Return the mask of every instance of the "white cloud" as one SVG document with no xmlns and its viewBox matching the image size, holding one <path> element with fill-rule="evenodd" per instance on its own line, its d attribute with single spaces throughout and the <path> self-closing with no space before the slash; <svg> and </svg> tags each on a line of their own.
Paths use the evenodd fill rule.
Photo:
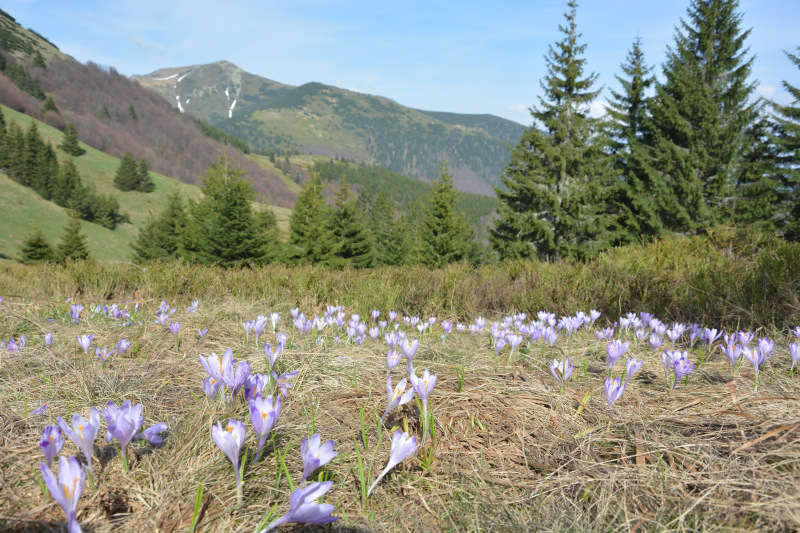
<svg viewBox="0 0 800 533">
<path fill-rule="evenodd" d="M 591 102 L 589 106 L 589 116 L 595 118 L 599 118 L 603 116 L 606 112 L 606 108 L 608 107 L 608 102 L 601 100 L 596 100 Z"/>
<path fill-rule="evenodd" d="M 133 44 L 139 49 L 152 54 L 163 56 L 167 53 L 168 50 L 166 46 L 160 43 L 148 41 L 142 38 L 137 36 L 132 39 Z"/>
<path fill-rule="evenodd" d="M 528 110 L 528 108 L 525 104 L 519 103 L 515 103 L 517 104 L 512 104 L 508 106 L 507 107 L 508 110 L 516 113 L 520 113 L 524 112 Z"/>
<path fill-rule="evenodd" d="M 755 88 L 755 93 L 759 96 L 769 99 L 773 98 L 777 90 L 776 86 L 769 84 L 763 84 L 765 85 L 760 85 Z"/>
</svg>

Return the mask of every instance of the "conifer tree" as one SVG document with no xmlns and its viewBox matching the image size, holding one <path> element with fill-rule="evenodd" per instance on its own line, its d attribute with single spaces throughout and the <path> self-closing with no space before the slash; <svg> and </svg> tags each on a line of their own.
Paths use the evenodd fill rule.
<svg viewBox="0 0 800 533">
<path fill-rule="evenodd" d="M 656 94 L 650 105 L 655 129 L 655 144 L 649 161 L 679 201 L 671 203 L 675 211 L 664 222 L 669 229 L 680 232 L 691 231 L 730 219 L 741 196 L 737 188 L 756 178 L 748 167 L 747 153 L 755 148 L 758 141 L 749 134 L 749 128 L 756 122 L 761 104 L 751 98 L 755 85 L 749 78 L 754 57 L 747 57 L 745 42 L 750 32 L 740 30 L 742 16 L 737 12 L 738 0 L 692 0 L 687 15 L 676 30 L 674 46 L 669 48 L 664 68 L 665 84 L 656 86 Z"/>
<path fill-rule="evenodd" d="M 162 212 L 156 216 L 149 218 L 138 234 L 135 241 L 132 245 L 135 260 L 141 262 L 152 260 L 172 258 L 178 257 L 181 239 L 186 223 L 186 213 L 182 199 L 177 189 L 173 189 L 168 198 L 167 204 Z"/>
<path fill-rule="evenodd" d="M 783 85 L 793 100 L 790 104 L 782 106 L 774 105 L 777 130 L 774 140 L 777 147 L 776 163 L 779 169 L 780 189 L 780 205 L 784 238 L 795 241 L 800 241 L 800 115 L 800 89 L 784 80 Z M 784 52 L 789 59 L 796 67 L 800 68 L 800 56 Z"/>
<path fill-rule="evenodd" d="M 90 253 L 86 244 L 86 236 L 81 230 L 81 223 L 79 215 L 75 209 L 70 209 L 69 220 L 57 248 L 59 262 L 67 259 L 78 260 L 84 260 L 90 258 Z"/>
<path fill-rule="evenodd" d="M 412 232 L 405 216 L 400 216 L 398 220 L 392 223 L 389 230 L 385 247 L 381 260 L 382 264 L 394 266 L 402 266 L 411 263 L 413 249 Z"/>
<path fill-rule="evenodd" d="M 255 194 L 251 184 L 243 179 L 245 172 L 238 167 L 233 167 L 231 161 L 224 155 L 206 171 L 201 188 L 205 197 L 198 203 L 190 206 L 191 217 L 187 224 L 186 238 L 183 242 L 185 254 L 198 261 L 229 266 L 241 265 L 250 262 L 260 263 L 266 260 L 266 242 L 265 237 L 256 224 L 252 209 L 252 204 Z"/>
<path fill-rule="evenodd" d="M 342 176 L 342 184 L 337 191 L 335 209 L 329 215 L 326 228 L 327 240 L 332 244 L 323 257 L 323 261 L 326 265 L 338 267 L 349 265 L 359 268 L 368 268 L 374 266 L 375 260 L 372 244 L 372 237 L 367 227 L 363 213 L 359 208 L 355 199 L 351 197 L 345 176 Z"/>
<path fill-rule="evenodd" d="M 373 245 L 377 264 L 388 264 L 386 258 L 390 241 L 392 237 L 392 230 L 395 223 L 394 208 L 392 201 L 382 189 L 373 202 L 368 224 L 371 230 L 373 237 Z"/>
<path fill-rule="evenodd" d="M 42 117 L 47 111 L 51 111 L 57 114 L 60 114 L 56 104 L 52 96 L 47 96 L 47 97 L 42 107 L 41 112 Z"/>
<path fill-rule="evenodd" d="M 63 134 L 63 138 L 62 142 L 59 146 L 59 148 L 69 155 L 76 157 L 80 156 L 85 152 L 83 148 L 80 147 L 77 132 L 73 123 L 72 122 L 68 122 Z"/>
<path fill-rule="evenodd" d="M 281 258 L 281 250 L 279 230 L 275 213 L 269 207 L 263 206 L 260 210 L 255 213 L 255 222 L 258 229 L 263 235 L 266 242 L 265 253 L 265 257 L 267 261 L 274 261 Z"/>
<path fill-rule="evenodd" d="M 67 207 L 71 204 L 76 204 L 80 195 L 81 183 L 79 174 L 76 165 L 71 161 L 66 159 L 60 167 L 58 176 L 54 185 L 54 190 L 52 199 L 58 206 Z"/>
<path fill-rule="evenodd" d="M 539 100 L 539 106 L 531 110 L 535 122 L 524 131 L 521 140 L 512 151 L 504 173 L 500 178 L 502 186 L 494 188 L 499 200 L 498 219 L 488 238 L 501 258 L 520 258 L 537 257 L 543 259 L 567 256 L 585 257 L 604 249 L 613 239 L 613 217 L 606 212 L 604 193 L 615 179 L 612 166 L 605 155 L 606 136 L 604 136 L 601 122 L 588 116 L 589 104 L 599 95 L 599 90 L 592 90 L 598 74 L 584 75 L 586 44 L 579 44 L 576 22 L 577 1 L 567 2 L 566 25 L 558 28 L 564 35 L 563 39 L 550 48 L 546 56 L 547 74 L 541 83 L 544 94 Z"/>
<path fill-rule="evenodd" d="M 137 190 L 140 178 L 139 169 L 135 160 L 132 154 L 126 153 L 121 160 L 116 172 L 113 183 L 119 189 L 123 191 L 130 191 Z"/>
<path fill-rule="evenodd" d="M 454 188 L 447 166 L 443 164 L 440 168 L 437 178 L 433 185 L 433 193 L 425 214 L 422 241 L 421 262 L 427 266 L 440 267 L 453 262 L 464 260 L 468 258 L 474 236 L 473 230 L 462 214 L 455 211 L 458 193 Z"/>
<path fill-rule="evenodd" d="M 151 192 L 155 190 L 155 185 L 150 174 L 148 165 L 146 160 L 143 158 L 139 161 L 138 172 L 138 179 L 136 187 L 136 190 L 142 192 Z"/>
<path fill-rule="evenodd" d="M 322 186 L 319 176 L 315 175 L 306 185 L 299 195 L 290 217 L 290 244 L 294 250 L 293 256 L 286 259 L 295 262 L 300 261 L 319 262 L 332 244 L 325 237 L 325 224 L 328 212 L 322 192 Z"/>
<path fill-rule="evenodd" d="M 36 228 L 24 239 L 21 250 L 22 256 L 22 262 L 26 264 L 49 261 L 55 261 L 57 256 L 56 251 L 47 239 L 44 233 L 40 228 Z"/>
</svg>

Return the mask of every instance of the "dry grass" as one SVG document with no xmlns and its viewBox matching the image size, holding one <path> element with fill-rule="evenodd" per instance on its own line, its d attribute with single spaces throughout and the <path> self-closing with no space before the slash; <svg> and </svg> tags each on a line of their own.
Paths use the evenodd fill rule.
<svg viewBox="0 0 800 533">
<path fill-rule="evenodd" d="M 260 313 L 281 312 L 280 330 L 290 331 L 289 305 L 272 307 L 231 298 L 202 304 L 196 316 L 182 313 L 188 302 L 177 302 L 183 345 L 176 350 L 169 330 L 154 324 L 122 328 L 100 319 L 87 320 L 76 326 L 63 319 L 65 304 L 15 299 L 0 304 L 0 339 L 27 333 L 30 344 L 15 358 L 3 350 L 0 371 L 0 528 L 4 531 L 66 531 L 62 512 L 49 496 L 43 495 L 36 480 L 41 454 L 37 445 L 43 426 L 76 412 L 86 416 L 90 408 L 128 399 L 143 404 L 146 426 L 164 420 L 170 428 L 162 446 L 131 445 L 132 469 L 126 474 L 114 449 L 99 437 L 94 444 L 96 488 L 87 487 L 79 504 L 78 518 L 86 531 L 190 531 L 198 483 L 206 487 L 197 531 L 252 531 L 275 503 L 279 516 L 288 508 L 289 486 L 284 476 L 276 485 L 277 451 L 287 449 L 286 466 L 296 483 L 303 469 L 298 444 L 314 430 L 335 441 L 339 454 L 322 474 L 335 483 L 325 499 L 336 505 L 334 530 L 381 531 L 491 530 L 662 531 L 792 531 L 800 528 L 800 381 L 787 373 L 789 362 L 787 333 L 770 332 L 777 346 L 757 391 L 753 391 L 753 369 L 744 365 L 733 380 L 729 362 L 719 353 L 670 393 L 660 360 L 648 346 L 633 342 L 630 352 L 646 363 L 610 412 L 604 399 L 605 349 L 590 330 L 579 334 L 570 344 L 576 374 L 562 395 L 554 385 L 545 361 L 564 355 L 568 345 L 561 339 L 542 355 L 538 344 L 513 367 L 493 358 L 488 336 L 451 333 L 443 343 L 439 330 L 423 335 L 415 361 L 418 369 L 429 368 L 440 376 L 432 397 L 436 437 L 430 466 L 423 459 L 432 442 L 386 476 L 363 508 L 356 471 L 356 446 L 363 448 L 360 409 L 368 417 L 366 457 L 375 459 L 368 484 L 385 465 L 393 425 L 420 435 L 419 414 L 413 402 L 389 415 L 380 445 L 375 421 L 385 410 L 385 353 L 383 344 L 345 345 L 326 335 L 323 345 L 290 332 L 290 346 L 279 359 L 285 370 L 300 370 L 275 428 L 276 441 L 257 464 L 245 469 L 244 505 L 238 507 L 232 466 L 210 438 L 210 425 L 233 416 L 250 428 L 246 447 L 256 444 L 241 396 L 233 407 L 207 402 L 200 387 L 204 373 L 196 354 L 233 348 L 236 358 L 250 361 L 254 372 L 267 371 L 263 353 L 253 342 L 246 346 L 240 323 Z M 124 335 L 135 345 L 103 370 L 94 356 L 86 359 L 74 340 L 77 333 L 94 333 L 96 344 L 111 346 Z M 43 417 L 29 414 L 43 398 L 50 405 Z M 139 316 L 151 318 L 157 302 L 144 302 Z M 41 339 L 48 330 L 54 332 L 54 344 L 47 350 Z M 198 343 L 195 330 L 208 325 L 207 340 Z M 465 379 L 460 393 L 458 375 L 463 364 Z M 62 453 L 77 454 L 69 440 Z M 394 382 L 401 376 L 403 364 L 393 371 Z M 325 310 L 306 308 L 309 317 Z"/>
</svg>

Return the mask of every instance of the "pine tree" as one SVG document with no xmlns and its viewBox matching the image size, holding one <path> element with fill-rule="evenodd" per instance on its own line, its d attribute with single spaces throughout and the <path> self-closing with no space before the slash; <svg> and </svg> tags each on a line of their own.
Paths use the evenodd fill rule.
<svg viewBox="0 0 800 533">
<path fill-rule="evenodd" d="M 71 161 L 66 159 L 60 167 L 58 176 L 54 184 L 52 200 L 58 205 L 62 207 L 69 207 L 71 203 L 73 204 L 77 202 L 77 198 L 81 187 L 81 181 L 76 165 Z"/>
<path fill-rule="evenodd" d="M 426 210 L 422 235 L 422 247 L 421 260 L 424 265 L 435 267 L 440 267 L 453 262 L 464 260 L 468 258 L 474 236 L 474 231 L 462 214 L 455 211 L 458 193 L 454 188 L 447 166 L 443 164 L 440 168 L 437 178 L 433 185 L 433 192 Z"/>
<path fill-rule="evenodd" d="M 22 256 L 22 262 L 27 264 L 39 262 L 51 261 L 55 261 L 57 256 L 56 251 L 47 239 L 44 233 L 40 228 L 36 228 L 24 239 L 21 250 Z"/>
<path fill-rule="evenodd" d="M 40 113 L 43 117 L 47 111 L 51 111 L 57 114 L 60 114 L 56 104 L 52 96 L 47 96 Z"/>
<path fill-rule="evenodd" d="M 678 201 L 672 203 L 674 211 L 664 222 L 670 230 L 686 232 L 730 220 L 741 194 L 736 189 L 754 178 L 745 156 L 759 142 L 748 134 L 750 126 L 756 122 L 761 104 L 751 98 L 755 85 L 749 79 L 754 57 L 747 58 L 745 43 L 750 31 L 740 31 L 742 16 L 737 12 L 738 0 L 692 0 L 685 20 L 677 28 L 674 47 L 669 47 L 664 68 L 665 84 L 656 86 L 656 94 L 650 105 L 656 139 L 649 163 L 660 175 Z"/>
<path fill-rule="evenodd" d="M 332 244 L 327 240 L 323 238 L 328 211 L 324 200 L 320 178 L 317 174 L 306 185 L 299 195 L 290 217 L 290 244 L 295 250 L 293 257 L 287 258 L 291 261 L 308 261 L 315 264 L 320 261 Z"/>
<path fill-rule="evenodd" d="M 241 265 L 250 262 L 260 263 L 265 261 L 267 243 L 264 235 L 257 226 L 253 215 L 252 204 L 255 194 L 251 184 L 243 179 L 245 172 L 238 167 L 233 167 L 231 161 L 224 155 L 208 169 L 203 179 L 202 191 L 205 197 L 197 204 L 191 206 L 191 217 L 187 223 L 188 229 L 184 243 L 184 248 L 190 257 L 199 261 L 227 266 Z"/>
<path fill-rule="evenodd" d="M 368 268 L 374 266 L 375 260 L 372 245 L 372 237 L 367 227 L 363 213 L 359 208 L 355 199 L 351 198 L 345 176 L 342 176 L 342 184 L 337 191 L 335 209 L 329 215 L 326 227 L 327 239 L 332 245 L 323 256 L 323 263 L 329 266 L 340 267 L 349 265 L 359 268 Z"/>
<path fill-rule="evenodd" d="M 382 189 L 373 202 L 368 223 L 370 229 L 373 236 L 373 245 L 377 264 L 388 264 L 386 258 L 394 224 L 395 224 L 394 207 L 393 203 Z"/>
<path fill-rule="evenodd" d="M 607 109 L 610 120 L 611 150 L 614 157 L 617 172 L 621 179 L 608 190 L 607 206 L 614 212 L 620 228 L 620 239 L 613 244 L 623 244 L 635 242 L 642 237 L 657 237 L 664 233 L 661 215 L 671 207 L 669 193 L 659 175 L 647 167 L 647 153 L 653 142 L 646 91 L 655 84 L 655 78 L 651 76 L 652 68 L 646 64 L 641 46 L 641 39 L 637 38 L 621 67 L 625 77 L 615 76 L 622 87 L 622 92 L 611 91 L 612 98 Z"/>
<path fill-rule="evenodd" d="M 800 161 L 800 89 L 784 80 L 783 86 L 794 100 L 789 104 L 782 106 L 777 105 L 773 106 L 777 114 L 775 118 L 777 133 L 773 138 L 777 147 L 776 163 L 779 168 L 780 190 L 780 207 L 784 237 L 790 240 L 800 241 L 800 169 L 798 165 Z M 800 56 L 784 52 L 790 60 L 796 67 L 800 68 Z"/>
<path fill-rule="evenodd" d="M 402 266 L 410 263 L 412 258 L 413 244 L 411 230 L 405 216 L 401 216 L 398 220 L 392 223 L 389 230 L 385 247 L 381 260 L 382 264 L 394 266 Z"/>
<path fill-rule="evenodd" d="M 71 209 L 68 222 L 57 248 L 59 261 L 65 261 L 66 259 L 79 260 L 84 260 L 90 258 L 90 253 L 86 245 L 86 237 L 81 230 L 81 223 L 79 215 L 75 209 Z"/>
<path fill-rule="evenodd" d="M 68 122 L 63 134 L 63 138 L 62 142 L 59 146 L 60 149 L 69 155 L 76 157 L 80 156 L 86 151 L 80 147 L 77 132 L 73 123 L 72 122 Z"/>
<path fill-rule="evenodd" d="M 146 160 L 142 158 L 139 163 L 137 177 L 138 175 L 138 182 L 137 180 L 136 190 L 142 192 L 151 192 L 155 190 L 155 185 L 150 174 L 148 165 Z"/>
<path fill-rule="evenodd" d="M 275 213 L 269 208 L 262 205 L 261 209 L 255 213 L 255 222 L 256 226 L 263 236 L 266 242 L 265 253 L 265 257 L 267 261 L 275 261 L 281 258 L 279 230 Z"/>
<path fill-rule="evenodd" d="M 504 173 L 500 178 L 502 186 L 494 188 L 499 200 L 498 219 L 488 238 L 501 258 L 522 258 L 537 257 L 544 259 L 567 256 L 589 256 L 607 247 L 613 239 L 613 218 L 606 211 L 604 192 L 615 180 L 613 169 L 605 155 L 606 141 L 601 121 L 588 117 L 589 104 L 599 95 L 600 90 L 592 90 L 598 74 L 584 75 L 585 58 L 581 57 L 587 44 L 578 44 L 579 34 L 576 27 L 577 1 L 568 1 L 569 12 L 565 13 L 567 24 L 558 28 L 564 35 L 563 40 L 550 47 L 546 57 L 547 75 L 541 83 L 544 94 L 539 100 L 539 106 L 531 111 L 535 123 L 525 130 L 519 143 L 512 151 Z"/>
<path fill-rule="evenodd" d="M 118 167 L 113 182 L 116 187 L 123 191 L 130 191 L 137 190 L 140 178 L 139 169 L 135 160 L 132 154 L 126 152 Z"/>
<path fill-rule="evenodd" d="M 158 215 L 147 220 L 138 234 L 135 241 L 132 245 L 135 260 L 141 262 L 151 260 L 173 258 L 178 257 L 181 239 L 186 223 L 186 214 L 182 198 L 176 188 L 169 195 L 165 209 Z"/>
</svg>

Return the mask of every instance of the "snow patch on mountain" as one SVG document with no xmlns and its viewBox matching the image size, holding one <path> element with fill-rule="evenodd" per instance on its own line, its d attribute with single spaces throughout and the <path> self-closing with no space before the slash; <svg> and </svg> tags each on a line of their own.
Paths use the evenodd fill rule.
<svg viewBox="0 0 800 533">
<path fill-rule="evenodd" d="M 153 78 L 154 80 L 159 81 L 163 81 L 168 80 L 174 78 L 178 76 L 178 72 L 174 74 L 166 77 L 157 78 Z"/>
<path fill-rule="evenodd" d="M 180 100 L 180 96 L 176 96 L 177 105 L 180 112 L 184 114 L 184 110 L 181 104 Z"/>
<path fill-rule="evenodd" d="M 179 79 L 178 77 L 177 83 L 179 83 L 190 74 L 194 71 L 190 71 L 188 72 L 180 77 Z"/>
<path fill-rule="evenodd" d="M 233 118 L 232 117 L 233 110 L 237 102 L 237 101 L 235 98 L 234 100 L 230 107 L 228 111 L 229 117 L 229 118 Z"/>
</svg>

